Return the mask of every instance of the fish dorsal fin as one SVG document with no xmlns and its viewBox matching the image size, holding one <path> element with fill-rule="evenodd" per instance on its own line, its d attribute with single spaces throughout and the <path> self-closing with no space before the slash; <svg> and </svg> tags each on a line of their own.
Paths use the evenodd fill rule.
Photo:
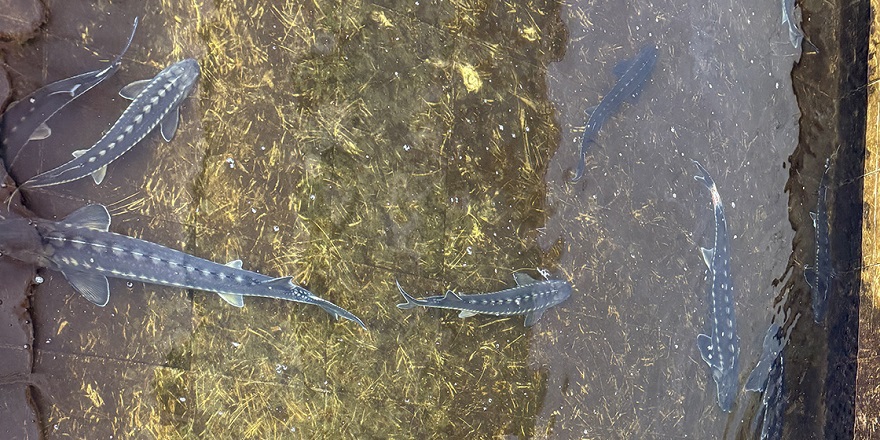
<svg viewBox="0 0 880 440">
<path fill-rule="evenodd" d="M 127 85 L 120 90 L 119 95 L 126 99 L 133 100 L 141 93 L 152 80 L 153 79 L 145 79 L 133 82 Z"/>
<path fill-rule="evenodd" d="M 102 275 L 98 274 L 75 271 L 62 271 L 62 273 L 76 291 L 82 295 L 91 302 L 103 308 L 109 302 L 109 284 L 107 278 Z"/>
<path fill-rule="evenodd" d="M 539 320 L 543 313 L 544 313 L 545 309 L 541 309 L 530 312 L 525 315 L 525 319 L 524 326 L 529 327 L 535 324 Z"/>
<path fill-rule="evenodd" d="M 29 137 L 29 141 L 36 140 L 42 140 L 48 138 L 52 133 L 51 128 L 43 121 L 37 128 Z"/>
<path fill-rule="evenodd" d="M 166 143 L 171 141 L 175 134 L 179 124 L 179 108 L 175 108 L 170 111 L 160 123 L 160 131 L 164 140 L 166 141 Z"/>
<path fill-rule="evenodd" d="M 531 284 L 538 282 L 529 275 L 523 272 L 517 272 L 513 274 L 513 276 L 515 281 L 518 286 L 523 286 Z"/>
<path fill-rule="evenodd" d="M 111 219 L 106 207 L 100 204 L 93 204 L 81 208 L 71 213 L 62 220 L 62 223 L 67 223 L 73 226 L 107 232 L 109 229 Z"/>
<path fill-rule="evenodd" d="M 261 282 L 260 285 L 266 286 L 270 288 L 289 289 L 293 285 L 292 277 L 286 276 L 282 277 L 275 278 Z"/>
<path fill-rule="evenodd" d="M 805 280 L 810 287 L 814 289 L 818 287 L 813 285 L 818 276 L 818 272 L 810 266 L 804 266 L 804 274 Z"/>
<path fill-rule="evenodd" d="M 478 312 L 469 310 L 461 310 L 458 316 L 460 318 L 466 318 L 474 316 L 478 314 Z"/>
<path fill-rule="evenodd" d="M 705 263 L 710 271 L 712 270 L 712 262 L 714 258 L 714 249 L 702 248 L 701 249 L 701 253 L 703 257 Z"/>
<path fill-rule="evenodd" d="M 711 337 L 704 334 L 700 334 L 697 341 L 699 350 L 702 358 L 711 368 L 720 370 L 720 365 L 719 361 L 715 355 L 715 351 L 712 345 Z"/>
<path fill-rule="evenodd" d="M 237 269 L 242 269 L 242 261 L 237 259 L 235 260 L 229 261 L 229 262 L 225 264 L 225 266 Z"/>
<path fill-rule="evenodd" d="M 623 76 L 633 63 L 634 58 L 630 58 L 621 61 L 616 64 L 613 69 L 612 72 L 615 76 L 619 78 L 619 77 Z"/>
<path fill-rule="evenodd" d="M 104 179 L 106 175 L 107 170 L 107 166 L 105 165 L 104 165 L 94 172 L 91 175 L 96 185 L 97 185 L 101 184 Z"/>
<path fill-rule="evenodd" d="M 463 301 L 463 300 L 459 295 L 454 292 L 450 290 L 448 290 L 445 294 L 442 300 L 443 301 Z"/>
</svg>

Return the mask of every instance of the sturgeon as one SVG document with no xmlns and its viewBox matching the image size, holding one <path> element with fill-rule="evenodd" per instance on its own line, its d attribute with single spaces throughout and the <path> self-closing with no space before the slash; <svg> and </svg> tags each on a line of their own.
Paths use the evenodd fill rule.
<svg viewBox="0 0 880 440">
<path fill-rule="evenodd" d="M 51 130 L 45 122 L 71 102 L 116 73 L 121 66 L 122 58 L 127 51 L 134 37 L 138 24 L 137 17 L 134 21 L 132 32 L 129 39 L 122 51 L 105 68 L 84 73 L 65 79 L 57 81 L 38 89 L 20 100 L 10 105 L 2 115 L 2 145 L 6 150 L 19 152 L 24 145 L 31 140 L 45 139 L 51 135 Z"/>
<path fill-rule="evenodd" d="M 78 150 L 73 152 L 74 159 L 60 166 L 33 177 L 20 186 L 24 188 L 35 188 L 51 186 L 66 183 L 91 175 L 97 185 L 105 178 L 107 165 L 120 157 L 143 139 L 159 125 L 164 141 L 171 142 L 179 124 L 179 107 L 183 101 L 192 91 L 200 73 L 198 63 L 193 59 L 185 59 L 169 66 L 163 70 L 152 79 L 133 82 L 122 89 L 119 94 L 132 102 L 106 134 L 87 150 Z"/>
<path fill-rule="evenodd" d="M 694 159 L 695 164 L 701 175 L 693 177 L 701 182 L 710 190 L 715 219 L 715 236 L 713 249 L 701 248 L 703 259 L 707 266 L 711 282 L 709 293 L 709 313 L 711 324 L 711 334 L 699 334 L 697 341 L 699 350 L 702 358 L 710 368 L 714 380 L 716 384 L 718 404 L 723 411 L 730 412 L 737 393 L 738 381 L 738 369 L 739 339 L 736 333 L 736 325 L 733 281 L 730 270 L 730 250 L 727 226 L 722 202 L 716 184 L 702 165 Z"/>
<path fill-rule="evenodd" d="M 805 267 L 804 274 L 807 282 L 811 288 L 811 302 L 814 321 L 818 323 L 823 321 L 827 307 L 827 295 L 832 279 L 836 276 L 832 267 L 830 251 L 829 224 L 827 201 L 827 176 L 830 165 L 830 160 L 826 159 L 825 168 L 818 189 L 818 197 L 816 211 L 810 213 L 814 225 L 816 244 L 815 265 Z"/>
<path fill-rule="evenodd" d="M 570 181 L 578 182 L 584 175 L 587 150 L 590 144 L 594 142 L 600 128 L 611 115 L 616 112 L 624 101 L 634 102 L 638 97 L 652 73 L 658 57 L 658 48 L 652 44 L 648 44 L 641 49 L 638 55 L 630 59 L 623 60 L 616 65 L 613 70 L 614 75 L 619 78 L 617 82 L 599 104 L 587 111 L 589 117 L 581 141 L 580 158 L 575 175 Z"/>
<path fill-rule="evenodd" d="M 537 281 L 527 274 L 520 272 L 513 275 L 517 286 L 496 292 L 473 294 L 458 294 L 450 290 L 443 295 L 439 295 L 416 299 L 410 295 L 401 287 L 400 283 L 396 281 L 399 291 L 407 302 L 396 305 L 401 309 L 411 309 L 418 306 L 433 308 L 451 309 L 460 311 L 459 318 L 465 318 L 480 314 L 484 314 L 502 316 L 525 315 L 525 327 L 532 326 L 542 315 L 546 309 L 559 304 L 569 298 L 572 288 L 569 282 L 560 280 L 551 280 Z"/>
<path fill-rule="evenodd" d="M 242 308 L 244 296 L 274 298 L 319 306 L 335 317 L 343 317 L 367 329 L 360 319 L 346 310 L 294 283 L 289 276 L 275 278 L 242 269 L 242 261 L 235 260 L 223 265 L 150 242 L 110 232 L 110 216 L 104 205 L 94 204 L 78 209 L 59 222 L 37 219 L 14 218 L 0 221 L 0 254 L 61 272 L 75 290 L 91 302 L 102 307 L 108 303 L 110 295 L 108 277 L 159 285 L 214 292 L 231 305 Z"/>
</svg>

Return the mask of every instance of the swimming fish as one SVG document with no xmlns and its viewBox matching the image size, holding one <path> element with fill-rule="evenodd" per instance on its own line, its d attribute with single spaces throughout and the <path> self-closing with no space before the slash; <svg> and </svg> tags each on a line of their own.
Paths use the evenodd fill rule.
<svg viewBox="0 0 880 440">
<path fill-rule="evenodd" d="M 835 275 L 831 262 L 829 231 L 829 222 L 827 202 L 827 176 L 830 165 L 830 160 L 826 159 L 825 168 L 818 189 L 818 198 L 816 211 L 810 213 L 815 230 L 816 246 L 815 265 L 805 267 L 804 274 L 807 282 L 811 288 L 811 302 L 814 320 L 817 324 L 823 320 L 827 309 L 827 295 L 832 279 Z"/>
<path fill-rule="evenodd" d="M 618 77 L 618 81 L 603 98 L 598 105 L 588 111 L 589 116 L 581 142 L 580 158 L 575 175 L 570 181 L 578 182 L 584 175 L 587 149 L 590 143 L 594 142 L 600 128 L 611 115 L 616 112 L 624 101 L 633 102 L 642 91 L 656 64 L 658 53 L 658 48 L 652 44 L 648 44 L 641 49 L 638 55 L 633 58 L 622 61 L 613 69 L 613 73 Z"/>
<path fill-rule="evenodd" d="M 235 260 L 223 265 L 150 242 L 110 232 L 110 216 L 104 205 L 94 204 L 78 209 L 60 221 L 16 218 L 0 220 L 0 254 L 61 272 L 77 292 L 96 305 L 103 307 L 108 303 L 110 297 L 108 278 L 116 278 L 159 285 L 214 292 L 231 305 L 242 308 L 244 296 L 264 297 L 299 302 L 318 306 L 335 317 L 342 317 L 356 323 L 365 329 L 364 323 L 355 315 L 295 284 L 290 276 L 275 278 L 242 269 L 241 260 Z"/>
<path fill-rule="evenodd" d="M 23 183 L 20 188 L 36 188 L 62 184 L 91 175 L 96 184 L 100 184 L 105 177 L 107 165 L 120 157 L 148 135 L 156 126 L 160 126 L 161 133 L 167 143 L 171 140 L 179 124 L 179 107 L 183 101 L 191 92 L 200 73 L 198 63 L 193 59 L 186 59 L 165 68 L 151 80 L 142 80 L 129 84 L 120 91 L 120 95 L 133 101 L 103 137 L 90 148 L 73 152 L 74 159 L 60 166 L 36 176 Z"/>
<path fill-rule="evenodd" d="M 738 376 L 739 339 L 736 333 L 736 325 L 733 281 L 730 270 L 730 247 L 727 226 L 722 202 L 716 184 L 702 165 L 694 160 L 693 162 L 701 174 L 694 179 L 701 182 L 710 190 L 715 219 L 715 239 L 713 249 L 701 248 L 703 258 L 707 266 L 711 281 L 711 286 L 709 290 L 711 331 L 710 335 L 702 334 L 698 336 L 698 347 L 702 358 L 710 368 L 713 378 L 716 383 L 718 404 L 725 413 L 731 411 L 737 392 Z"/>
<path fill-rule="evenodd" d="M 127 51 L 134 37 L 138 22 L 136 17 L 130 37 L 122 51 L 105 68 L 84 73 L 46 85 L 18 101 L 10 105 L 2 115 L 2 146 L 8 151 L 19 151 L 28 141 L 44 139 L 51 135 L 51 130 L 45 122 L 71 102 L 116 73 L 121 65 L 122 58 Z"/>
<path fill-rule="evenodd" d="M 571 284 L 565 281 L 557 280 L 537 281 L 526 273 L 514 273 L 514 280 L 518 286 L 495 292 L 475 294 L 457 294 L 448 290 L 445 295 L 440 295 L 417 299 L 405 292 L 396 280 L 397 286 L 406 302 L 396 305 L 401 309 L 409 309 L 419 306 L 425 307 L 451 309 L 460 311 L 459 317 L 464 318 L 480 314 L 496 315 L 500 316 L 525 315 L 525 327 L 531 326 L 541 317 L 545 310 L 566 300 L 571 294 Z"/>
</svg>

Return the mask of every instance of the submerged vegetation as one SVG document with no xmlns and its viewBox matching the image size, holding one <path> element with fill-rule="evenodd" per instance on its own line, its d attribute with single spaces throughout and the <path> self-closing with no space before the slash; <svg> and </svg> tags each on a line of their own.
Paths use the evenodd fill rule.
<svg viewBox="0 0 880 440">
<path fill-rule="evenodd" d="M 543 372 L 528 364 L 529 334 L 519 317 L 462 319 L 442 311 L 399 313 L 394 278 L 403 278 L 416 294 L 452 287 L 462 291 L 488 291 L 513 285 L 512 272 L 537 266 L 554 270 L 557 252 L 542 253 L 534 238 L 546 219 L 544 171 L 560 136 L 546 95 L 545 66 L 561 56 L 564 33 L 556 1 L 514 4 L 478 0 L 407 2 L 322 1 L 307 3 L 250 0 L 246 2 L 224 1 L 173 9 L 194 34 L 174 37 L 174 55 L 201 54 L 202 81 L 183 117 L 199 121 L 181 126 L 181 131 L 201 128 L 204 137 L 175 148 L 205 149 L 202 163 L 178 162 L 202 167 L 194 181 L 171 190 L 163 173 L 176 173 L 174 165 L 157 163 L 157 173 L 144 184 L 156 198 L 124 200 L 116 210 L 162 212 L 193 230 L 187 251 L 219 262 L 242 258 L 245 268 L 268 274 L 285 275 L 363 318 L 371 332 L 330 320 L 317 308 L 265 300 L 247 300 L 245 309 L 233 309 L 212 294 L 193 294 L 191 313 L 177 313 L 178 322 L 163 367 L 120 366 L 131 392 L 113 390 L 82 376 L 83 386 L 102 388 L 97 397 L 115 395 L 113 405 L 102 404 L 89 423 L 112 423 L 116 431 L 165 438 L 276 438 L 293 433 L 303 437 L 452 438 L 532 435 L 546 380 Z M 165 291 L 148 299 L 151 310 L 143 322 L 126 324 L 139 330 L 128 344 L 156 344 L 150 338 L 167 331 Z M 56 400 L 46 422 L 68 432 L 89 429 L 78 423 L 64 423 L 64 414 L 78 413 Z M 95 405 L 92 399 L 75 402 L 83 408 Z"/>
</svg>

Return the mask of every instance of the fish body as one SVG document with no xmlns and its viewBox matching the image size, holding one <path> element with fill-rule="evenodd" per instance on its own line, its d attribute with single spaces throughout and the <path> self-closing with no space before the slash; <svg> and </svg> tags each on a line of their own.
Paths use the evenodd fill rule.
<svg viewBox="0 0 880 440">
<path fill-rule="evenodd" d="M 572 183 L 578 181 L 583 177 L 585 170 L 586 154 L 590 143 L 594 142 L 599 130 L 608 118 L 618 110 L 624 101 L 633 101 L 637 98 L 653 71 L 658 57 L 658 48 L 651 43 L 643 47 L 636 57 L 619 62 L 612 72 L 619 78 L 617 82 L 603 98 L 597 106 L 588 111 L 589 115 L 581 142 L 580 158 L 575 175 L 572 179 Z"/>
<path fill-rule="evenodd" d="M 814 321 L 818 323 L 823 320 L 827 309 L 827 295 L 832 279 L 835 275 L 831 263 L 829 229 L 829 221 L 827 203 L 827 177 L 830 161 L 826 158 L 825 170 L 819 184 L 818 191 L 818 198 L 816 211 L 810 213 L 814 225 L 816 241 L 815 265 L 805 267 L 805 277 L 811 288 L 811 302 Z"/>
<path fill-rule="evenodd" d="M 200 72 L 197 62 L 193 59 L 186 59 L 165 68 L 151 80 L 139 81 L 128 85 L 120 91 L 121 95 L 133 101 L 103 137 L 97 141 L 91 148 L 74 152 L 74 159 L 60 166 L 33 177 L 22 185 L 23 188 L 38 188 L 66 183 L 91 175 L 97 184 L 101 183 L 105 175 L 107 165 L 120 157 L 160 125 L 163 138 L 167 141 L 171 141 L 179 123 L 179 106 L 194 88 Z"/>
<path fill-rule="evenodd" d="M 716 383 L 718 403 L 722 410 L 727 412 L 731 410 L 737 393 L 738 376 L 739 339 L 736 333 L 736 324 L 733 280 L 730 269 L 730 247 L 727 226 L 722 202 L 715 183 L 703 166 L 693 160 L 701 174 L 694 179 L 702 182 L 710 191 L 715 219 L 715 237 L 713 249 L 701 248 L 703 258 L 707 266 L 711 283 L 709 291 L 709 314 L 711 326 L 711 335 L 702 334 L 698 335 L 698 347 L 702 358 L 710 368 L 713 378 Z"/>
<path fill-rule="evenodd" d="M 131 35 L 124 49 L 105 68 L 84 73 L 46 85 L 18 101 L 10 105 L 2 115 L 2 146 L 8 151 L 18 151 L 30 140 L 46 138 L 52 133 L 45 122 L 71 102 L 116 73 L 121 65 L 122 58 L 131 44 L 138 22 L 136 18 Z"/>
<path fill-rule="evenodd" d="M 61 272 L 76 290 L 90 301 L 99 306 L 105 306 L 109 300 L 109 286 L 107 278 L 116 278 L 159 285 L 214 292 L 230 304 L 241 308 L 244 296 L 266 297 L 316 305 L 335 316 L 341 316 L 365 328 L 363 322 L 353 314 L 293 283 L 291 277 L 275 278 L 241 269 L 241 261 L 236 260 L 223 265 L 147 241 L 109 232 L 110 216 L 103 205 L 90 205 L 73 212 L 62 221 L 16 219 L 0 221 L 0 254 Z"/>
<path fill-rule="evenodd" d="M 571 294 L 571 284 L 565 281 L 557 280 L 538 281 L 524 273 L 515 273 L 514 276 L 517 286 L 496 292 L 473 294 L 457 294 L 448 290 L 445 295 L 439 295 L 416 299 L 403 290 L 398 282 L 397 287 L 406 301 L 396 306 L 402 309 L 410 309 L 418 306 L 434 308 L 452 309 L 460 311 L 459 317 L 464 318 L 479 314 L 502 316 L 525 315 L 525 326 L 531 326 L 539 319 L 545 310 L 566 300 Z"/>
<path fill-rule="evenodd" d="M 786 411 L 787 402 L 785 398 L 784 373 L 784 360 L 785 356 L 781 352 L 775 358 L 770 366 L 765 390 L 761 400 L 761 407 L 759 411 L 761 415 L 760 419 L 761 425 L 759 438 L 762 440 L 774 440 L 782 438 L 784 415 Z M 757 416 L 753 425 L 753 432 L 757 432 L 757 423 L 759 418 Z"/>
</svg>

